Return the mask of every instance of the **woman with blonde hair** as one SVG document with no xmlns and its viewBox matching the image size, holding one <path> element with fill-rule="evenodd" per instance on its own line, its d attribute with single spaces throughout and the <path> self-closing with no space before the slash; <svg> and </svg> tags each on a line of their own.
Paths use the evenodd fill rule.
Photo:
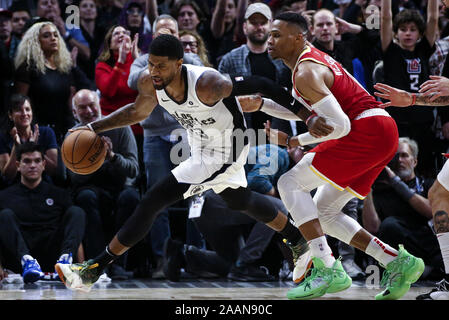
<svg viewBox="0 0 449 320">
<path fill-rule="evenodd" d="M 58 144 L 61 144 L 64 136 L 69 128 L 74 125 L 74 120 L 71 108 L 71 98 L 75 91 L 73 75 L 72 70 L 73 66 L 71 54 L 68 50 L 64 41 L 55 25 L 51 22 L 40 22 L 31 26 L 24 35 L 19 45 L 15 61 L 16 74 L 15 77 L 15 92 L 29 96 L 34 109 L 36 121 L 39 125 L 52 127 L 55 132 L 57 138 Z"/>
<path fill-rule="evenodd" d="M 185 54 L 191 52 L 197 54 L 205 67 L 213 67 L 211 63 L 209 62 L 208 51 L 202 38 L 196 31 L 186 30 L 179 30 L 179 38 L 183 46 Z"/>
</svg>

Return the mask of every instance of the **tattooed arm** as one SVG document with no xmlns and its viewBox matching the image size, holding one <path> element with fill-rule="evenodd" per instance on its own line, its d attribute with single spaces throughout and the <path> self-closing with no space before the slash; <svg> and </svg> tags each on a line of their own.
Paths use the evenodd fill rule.
<svg viewBox="0 0 449 320">
<path fill-rule="evenodd" d="M 431 106 L 445 106 L 449 105 L 449 80 L 448 78 L 447 91 L 442 85 L 442 81 L 438 84 L 430 80 L 426 81 L 422 86 L 420 93 L 411 93 L 380 83 L 375 84 L 374 88 L 378 91 L 373 94 L 383 99 L 389 100 L 381 105 L 381 107 L 387 107 L 391 106 L 402 107 L 407 107 L 412 105 Z"/>
<path fill-rule="evenodd" d="M 102 132 L 116 128 L 123 127 L 137 123 L 147 118 L 151 113 L 158 103 L 155 90 L 153 86 L 151 77 L 147 69 L 140 77 L 138 83 L 138 88 L 139 94 L 136 99 L 135 102 L 124 106 L 110 114 L 100 119 L 89 124 L 94 132 Z"/>
</svg>

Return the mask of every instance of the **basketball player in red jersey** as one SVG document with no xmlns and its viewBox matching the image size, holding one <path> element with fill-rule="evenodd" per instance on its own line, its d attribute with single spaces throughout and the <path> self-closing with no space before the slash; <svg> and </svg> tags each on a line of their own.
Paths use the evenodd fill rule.
<svg viewBox="0 0 449 320">
<path fill-rule="evenodd" d="M 313 268 L 311 274 L 299 285 L 288 292 L 287 297 L 291 299 L 309 299 L 346 289 L 351 285 L 351 280 L 342 267 L 341 262 L 333 257 L 324 234 L 332 236 L 361 250 L 374 257 L 387 270 L 381 283 L 386 285 L 386 289 L 375 297 L 379 300 L 398 299 L 409 290 L 411 283 L 417 281 L 424 269 L 423 260 L 412 256 L 401 246 L 396 250 L 370 234 L 353 219 L 341 213 L 341 209 L 353 196 L 363 199 L 369 192 L 372 184 L 378 175 L 396 153 L 398 145 L 398 134 L 395 122 L 373 97 L 348 73 L 331 57 L 311 46 L 306 40 L 307 22 L 301 15 L 291 12 L 286 12 L 279 15 L 273 23 L 268 42 L 268 51 L 272 58 L 280 58 L 292 70 L 293 96 L 313 112 L 307 122 L 312 121 L 318 116 L 325 118 L 327 123 L 334 127 L 333 132 L 327 136 L 318 138 L 307 133 L 292 137 L 266 126 L 267 133 L 274 142 L 291 147 L 321 143 L 306 154 L 298 164 L 279 179 L 278 185 L 280 196 L 302 234 L 307 239 L 313 258 Z M 318 187 L 313 200 L 309 192 Z"/>
</svg>

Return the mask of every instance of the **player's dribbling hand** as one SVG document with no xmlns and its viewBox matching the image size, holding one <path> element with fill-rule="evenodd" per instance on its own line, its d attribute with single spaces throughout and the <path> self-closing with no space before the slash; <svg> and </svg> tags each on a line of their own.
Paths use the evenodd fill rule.
<svg viewBox="0 0 449 320">
<path fill-rule="evenodd" d="M 238 99 L 243 111 L 248 113 L 257 111 L 261 108 L 262 102 L 262 97 L 261 97 L 257 95 L 247 95 L 245 96 L 239 96 Z"/>
<path fill-rule="evenodd" d="M 268 137 L 270 142 L 280 145 L 285 146 L 287 145 L 287 141 L 288 135 L 285 133 L 276 129 L 272 129 L 270 121 L 268 120 L 264 125 L 265 129 L 264 129 Z"/>
</svg>

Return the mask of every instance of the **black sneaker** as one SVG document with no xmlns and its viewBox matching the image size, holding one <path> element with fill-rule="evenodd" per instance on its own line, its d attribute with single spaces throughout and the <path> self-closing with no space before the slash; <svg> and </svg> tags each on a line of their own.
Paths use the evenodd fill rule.
<svg viewBox="0 0 449 320">
<path fill-rule="evenodd" d="M 185 263 L 183 252 L 183 243 L 179 241 L 168 238 L 164 243 L 162 268 L 166 278 L 174 282 L 178 282 L 180 278 L 181 273 L 181 269 Z"/>
<path fill-rule="evenodd" d="M 252 282 L 276 281 L 277 280 L 274 276 L 270 275 L 268 271 L 265 267 L 261 266 L 254 266 L 250 265 L 242 266 L 238 267 L 234 265 L 231 269 L 227 276 L 229 280 L 237 281 Z"/>
<path fill-rule="evenodd" d="M 437 283 L 436 282 L 436 287 L 432 289 L 429 293 L 422 294 L 416 297 L 416 300 L 449 300 L 449 282 L 444 279 Z"/>
</svg>

